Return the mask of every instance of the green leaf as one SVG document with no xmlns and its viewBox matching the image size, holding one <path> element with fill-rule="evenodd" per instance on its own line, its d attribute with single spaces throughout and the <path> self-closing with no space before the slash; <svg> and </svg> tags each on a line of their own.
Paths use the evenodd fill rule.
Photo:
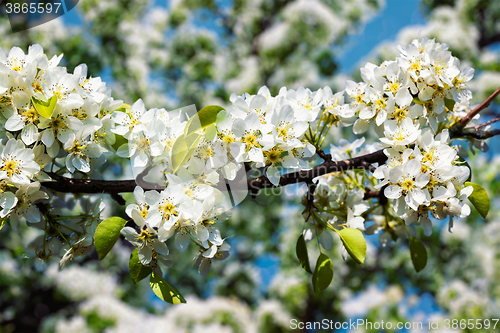
<svg viewBox="0 0 500 333">
<path fill-rule="evenodd" d="M 7 217 L 3 217 L 5 218 L 1 219 L 0 226 L 0 231 L 2 230 L 4 226 L 7 219 Z"/>
<path fill-rule="evenodd" d="M 334 273 L 333 270 L 333 264 L 330 258 L 322 252 L 318 258 L 312 279 L 314 292 L 317 293 L 321 292 L 329 286 L 333 278 Z"/>
<path fill-rule="evenodd" d="M 52 115 L 58 100 L 56 95 L 54 95 L 45 102 L 38 99 L 34 97 L 31 98 L 32 103 L 36 111 L 42 116 L 50 119 Z"/>
<path fill-rule="evenodd" d="M 464 186 L 472 186 L 473 190 L 472 194 L 468 197 L 469 201 L 473 204 L 476 209 L 483 218 L 486 218 L 490 208 L 490 200 L 488 195 L 485 189 L 481 186 L 477 184 L 469 182 L 465 182 Z"/>
<path fill-rule="evenodd" d="M 214 123 L 205 128 L 204 136 L 207 142 L 212 142 L 216 137 L 217 133 L 217 129 Z"/>
<path fill-rule="evenodd" d="M 340 231 L 336 230 L 340 237 L 343 244 L 347 251 L 354 261 L 360 264 L 364 263 L 366 252 L 367 247 L 366 245 L 366 241 L 361 231 L 357 229 L 351 228 L 345 228 Z"/>
<path fill-rule="evenodd" d="M 153 272 L 150 277 L 150 285 L 154 293 L 162 300 L 172 304 L 186 303 L 186 301 L 179 291 L 174 286 L 157 274 Z"/>
<path fill-rule="evenodd" d="M 453 99 L 445 98 L 444 101 L 444 105 L 449 109 L 447 110 L 453 111 L 453 110 L 455 107 L 455 101 Z"/>
<path fill-rule="evenodd" d="M 108 253 L 114 245 L 120 236 L 120 232 L 126 224 L 126 220 L 120 217 L 110 217 L 99 224 L 96 229 L 94 237 L 94 242 L 96 250 L 98 254 L 99 260 L 102 260 Z"/>
<path fill-rule="evenodd" d="M 115 134 L 115 141 L 113 145 L 112 143 L 113 150 L 114 148 L 116 152 L 117 151 L 119 147 L 128 142 L 128 141 L 125 137 L 121 136 L 123 135 Z"/>
<path fill-rule="evenodd" d="M 427 252 L 425 248 L 425 247 L 420 240 L 414 237 L 410 236 L 410 252 L 413 265 L 417 273 L 424 269 L 427 263 Z"/>
<path fill-rule="evenodd" d="M 174 173 L 182 166 L 187 162 L 194 152 L 202 136 L 196 133 L 192 133 L 188 135 L 183 134 L 178 137 L 174 143 L 172 149 L 172 165 Z"/>
<path fill-rule="evenodd" d="M 296 254 L 300 264 L 305 271 L 311 274 L 313 274 L 312 273 L 309 260 L 307 248 L 305 240 L 303 234 L 301 234 L 297 241 L 296 248 Z"/>
<path fill-rule="evenodd" d="M 129 265 L 129 271 L 132 279 L 134 283 L 135 284 L 142 280 L 151 274 L 152 270 L 152 268 L 148 266 L 144 266 L 144 265 L 140 263 L 138 255 L 137 248 L 135 248 L 132 252 L 130 256 Z"/>
<path fill-rule="evenodd" d="M 120 107 L 113 111 L 119 111 L 127 113 L 130 112 L 131 108 L 131 105 L 129 104 L 123 103 L 121 107 Z"/>
<path fill-rule="evenodd" d="M 217 116 L 220 111 L 224 110 L 224 108 L 220 106 L 216 105 L 211 105 L 205 107 L 200 110 L 190 119 L 186 125 L 184 133 L 186 136 L 197 131 L 198 130 L 203 128 L 203 129 L 216 122 Z"/>
<path fill-rule="evenodd" d="M 448 108 L 448 110 L 453 111 L 455 103 L 456 102 L 452 99 L 449 99 L 445 98 L 444 100 L 446 108 Z"/>
<path fill-rule="evenodd" d="M 419 98 L 414 97 L 413 99 L 413 103 L 414 102 L 417 104 L 423 105 L 427 104 L 425 102 L 418 99 Z"/>
</svg>

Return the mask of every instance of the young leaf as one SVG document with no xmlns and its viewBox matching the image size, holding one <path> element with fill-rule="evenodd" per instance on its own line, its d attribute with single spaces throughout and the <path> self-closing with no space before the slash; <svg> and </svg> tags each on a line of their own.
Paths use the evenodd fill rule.
<svg viewBox="0 0 500 333">
<path fill-rule="evenodd" d="M 224 110 L 224 108 L 220 106 L 216 105 L 211 105 L 205 107 L 200 110 L 190 119 L 186 125 L 185 130 L 185 135 L 187 136 L 192 133 L 193 133 L 202 128 L 205 128 L 212 124 L 216 122 L 217 116 L 220 111 Z"/>
<path fill-rule="evenodd" d="M 330 258 L 322 252 L 318 258 L 312 279 L 314 292 L 317 293 L 321 292 L 329 286 L 333 278 L 334 273 L 333 270 L 333 264 Z"/>
<path fill-rule="evenodd" d="M 414 237 L 410 236 L 410 252 L 413 265 L 417 273 L 421 271 L 421 270 L 425 268 L 427 261 L 427 252 L 425 248 L 425 247 L 420 240 Z"/>
<path fill-rule="evenodd" d="M 444 100 L 446 108 L 447 108 L 451 111 L 453 111 L 455 103 L 456 102 L 452 99 L 445 98 Z"/>
<path fill-rule="evenodd" d="M 152 270 L 152 268 L 148 266 L 145 266 L 140 263 L 136 247 L 132 252 L 130 257 L 129 264 L 129 271 L 134 284 L 136 284 L 151 274 Z"/>
<path fill-rule="evenodd" d="M 172 304 L 186 303 L 186 300 L 184 298 L 174 286 L 157 274 L 153 272 L 150 277 L 150 285 L 154 293 L 162 300 Z"/>
<path fill-rule="evenodd" d="M 126 220 L 120 217 L 110 217 L 99 224 L 96 229 L 94 238 L 94 242 L 96 250 L 98 254 L 99 260 L 102 260 L 108 253 L 114 245 L 120 236 L 120 232 L 126 224 Z"/>
<path fill-rule="evenodd" d="M 131 110 L 131 105 L 129 104 L 123 103 L 121 107 L 118 108 L 114 111 L 119 111 L 127 113 L 128 112 Z"/>
<path fill-rule="evenodd" d="M 425 105 L 425 102 L 418 99 L 419 98 L 414 97 L 413 100 L 413 102 L 417 103 L 415 104 Z"/>
<path fill-rule="evenodd" d="M 340 231 L 336 230 L 339 235 L 344 246 L 347 251 L 354 261 L 360 264 L 364 263 L 365 258 L 366 254 L 366 242 L 361 231 L 357 229 L 351 228 L 345 228 Z"/>
<path fill-rule="evenodd" d="M 212 142 L 215 138 L 217 134 L 217 129 L 214 123 L 205 128 L 204 136 L 207 142 Z"/>
<path fill-rule="evenodd" d="M 196 133 L 192 133 L 188 135 L 183 134 L 178 137 L 174 143 L 172 149 L 172 165 L 174 173 L 183 165 L 185 164 L 194 152 L 202 136 Z"/>
<path fill-rule="evenodd" d="M 56 95 L 54 95 L 45 102 L 38 99 L 34 97 L 31 98 L 32 103 L 36 111 L 42 116 L 50 119 L 52 115 L 58 100 Z"/>
<path fill-rule="evenodd" d="M 296 248 L 296 254 L 300 264 L 305 271 L 311 274 L 312 274 L 312 272 L 310 266 L 307 248 L 305 240 L 303 234 L 301 234 L 297 241 Z"/>
<path fill-rule="evenodd" d="M 115 141 L 113 145 L 112 143 L 112 147 L 116 150 L 115 151 L 119 149 L 119 147 L 128 142 L 128 141 L 125 137 L 121 136 L 123 135 L 115 134 Z"/>
<path fill-rule="evenodd" d="M 469 200 L 483 218 L 487 218 L 486 217 L 489 211 L 490 205 L 490 200 L 488 195 L 485 189 L 481 186 L 477 184 L 469 182 L 465 182 L 465 186 L 472 186 L 473 190 L 472 194 L 468 198 Z"/>
</svg>

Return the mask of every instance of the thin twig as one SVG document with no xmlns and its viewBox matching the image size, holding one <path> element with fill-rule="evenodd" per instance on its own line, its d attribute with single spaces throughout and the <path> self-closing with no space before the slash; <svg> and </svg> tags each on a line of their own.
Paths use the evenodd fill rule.
<svg viewBox="0 0 500 333">
<path fill-rule="evenodd" d="M 494 123 L 500 121 L 500 116 L 497 117 L 486 122 L 475 127 L 476 131 L 477 130 L 481 128 Z"/>
</svg>

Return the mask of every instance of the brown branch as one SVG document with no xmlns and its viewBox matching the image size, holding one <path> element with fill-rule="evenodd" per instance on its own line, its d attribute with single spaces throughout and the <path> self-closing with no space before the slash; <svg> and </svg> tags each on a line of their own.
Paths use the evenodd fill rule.
<svg viewBox="0 0 500 333">
<path fill-rule="evenodd" d="M 376 198 L 380 197 L 383 192 L 378 190 L 370 190 L 369 188 L 365 188 L 365 192 L 363 198 L 363 200 L 367 200 L 369 199 Z"/>
<path fill-rule="evenodd" d="M 365 192 L 363 198 L 363 200 L 367 200 L 375 198 L 377 198 L 380 205 L 384 206 L 387 204 L 388 200 L 386 196 L 385 197 L 384 192 L 385 188 L 389 185 L 385 185 L 379 190 L 371 190 L 369 187 L 365 187 Z"/>
<path fill-rule="evenodd" d="M 334 172 L 340 172 L 355 169 L 366 169 L 370 165 L 374 163 L 383 164 L 387 159 L 387 158 L 382 149 L 376 152 L 341 161 L 337 161 L 327 160 L 323 163 L 314 167 L 309 170 L 290 173 L 282 175 L 278 186 L 275 186 L 264 176 L 259 177 L 248 180 L 248 188 L 251 193 L 255 193 L 264 188 L 280 187 L 296 183 L 306 182 L 306 183 L 319 176 Z"/>
<path fill-rule="evenodd" d="M 316 153 L 317 153 L 319 157 L 323 159 L 324 161 L 331 160 L 331 154 L 325 154 L 324 150 L 318 149 Z"/>
<path fill-rule="evenodd" d="M 311 183 L 313 179 L 319 176 L 334 172 L 338 172 L 360 168 L 365 169 L 373 170 L 373 163 L 383 164 L 387 158 L 382 149 L 379 151 L 365 155 L 341 161 L 333 161 L 329 158 L 323 163 L 314 167 L 309 170 L 290 173 L 282 175 L 280 181 L 279 186 L 274 186 L 267 177 L 263 176 L 250 179 L 241 179 L 240 182 L 245 182 L 248 189 L 252 195 L 256 195 L 259 190 L 266 188 L 279 187 L 302 182 Z M 138 180 L 108 180 L 86 179 L 75 179 L 61 176 L 54 173 L 47 173 L 56 182 L 43 182 L 42 186 L 56 191 L 68 193 L 104 193 L 112 195 L 128 192 L 133 192 L 135 187 L 145 183 Z M 151 183 L 146 183 L 153 186 L 145 186 L 143 190 L 158 190 L 163 188 Z M 233 186 L 239 184 L 230 184 Z M 238 185 L 245 185 L 244 183 Z"/>
<path fill-rule="evenodd" d="M 59 192 L 70 193 L 101 193 L 112 194 L 128 192 L 133 192 L 136 186 L 136 180 L 115 180 L 115 181 L 91 179 L 75 179 L 61 176 L 51 172 L 48 172 L 47 174 L 56 182 L 42 182 L 41 185 L 45 187 Z"/>
<path fill-rule="evenodd" d="M 376 168 L 371 164 L 365 161 L 363 161 L 362 160 L 361 165 L 364 169 L 368 170 L 373 173 L 374 171 L 375 173 Z"/>
</svg>

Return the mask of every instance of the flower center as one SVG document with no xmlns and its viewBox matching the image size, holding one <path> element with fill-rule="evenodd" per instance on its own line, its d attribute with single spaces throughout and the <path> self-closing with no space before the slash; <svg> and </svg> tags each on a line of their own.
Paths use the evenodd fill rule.
<svg viewBox="0 0 500 333">
<path fill-rule="evenodd" d="M 413 63 L 412 63 L 408 69 L 408 71 L 415 71 L 418 76 L 419 71 L 423 68 L 422 67 L 418 61 L 417 61 Z"/>
<path fill-rule="evenodd" d="M 149 146 L 149 140 L 144 138 L 141 138 L 137 143 L 137 148 L 139 152 L 143 152 L 147 150 Z"/>
<path fill-rule="evenodd" d="M 82 151 L 86 149 L 86 145 L 81 144 L 80 142 L 75 140 L 73 143 L 72 147 L 68 150 L 76 155 L 81 156 L 85 155 L 84 154 Z"/>
<path fill-rule="evenodd" d="M 386 104 L 385 99 L 381 98 L 379 99 L 377 99 L 375 103 L 376 107 L 377 110 L 381 110 L 386 108 Z"/>
<path fill-rule="evenodd" d="M 441 61 L 439 60 L 435 62 L 433 68 L 434 66 L 435 73 L 436 75 L 440 75 L 442 70 L 445 66 L 445 64 Z"/>
<path fill-rule="evenodd" d="M 225 131 L 223 132 L 222 133 L 221 138 L 223 142 L 230 144 L 230 143 L 234 143 L 236 141 L 232 134 Z"/>
<path fill-rule="evenodd" d="M 258 137 L 255 132 L 253 133 L 249 133 L 245 135 L 242 139 L 242 142 L 245 143 L 246 147 L 246 152 L 247 152 L 253 147 L 258 147 L 259 145 L 258 141 Z"/>
<path fill-rule="evenodd" d="M 407 116 L 406 114 L 407 108 L 403 108 L 395 107 L 394 117 L 397 121 L 401 121 L 405 119 Z"/>
<path fill-rule="evenodd" d="M 28 122 L 33 123 L 38 120 L 38 114 L 36 110 L 32 107 L 29 110 L 22 113 L 20 114 L 25 117 L 27 123 Z"/>
<path fill-rule="evenodd" d="M 166 202 L 166 204 L 162 206 L 158 206 L 160 207 L 158 208 L 161 212 L 163 216 L 165 219 L 169 219 L 172 215 L 174 216 L 178 216 L 178 213 L 175 208 L 176 208 L 174 205 L 169 202 Z"/>
<path fill-rule="evenodd" d="M 412 190 L 414 187 L 415 182 L 413 179 L 405 178 L 405 179 L 401 184 L 400 182 L 400 187 L 402 188 L 405 193 L 405 194 Z"/>
<path fill-rule="evenodd" d="M 149 243 L 153 236 L 147 229 L 148 228 L 144 228 L 141 232 L 139 236 L 138 235 L 138 240 L 142 241 L 143 244 Z"/>
<path fill-rule="evenodd" d="M 131 120 L 129 124 L 130 131 L 131 130 L 137 125 L 141 123 L 137 120 L 138 119 L 133 118 L 131 118 Z"/>
<path fill-rule="evenodd" d="M 273 149 L 269 151 L 265 151 L 264 154 L 266 158 L 266 165 L 272 164 L 276 164 L 280 162 L 280 158 L 283 151 L 279 149 L 274 149 L 273 147 Z"/>
<path fill-rule="evenodd" d="M 20 173 L 20 171 L 18 167 L 20 164 L 20 162 L 13 160 L 7 160 L 9 161 L 4 161 L 4 165 L 3 166 L 0 170 L 5 171 L 6 171 L 9 178 L 11 178 L 14 173 L 16 174 Z"/>
<path fill-rule="evenodd" d="M 54 129 L 62 129 L 67 128 L 67 124 L 63 121 L 62 116 L 60 113 L 57 117 L 52 119 L 49 126 L 50 127 Z"/>
<path fill-rule="evenodd" d="M 144 219 L 146 218 L 148 214 L 148 210 L 146 206 L 145 206 L 141 209 L 140 213 L 141 215 Z"/>
<path fill-rule="evenodd" d="M 175 141 L 169 138 L 165 140 L 164 139 L 163 143 L 165 146 L 165 151 L 167 151 L 171 149 L 172 149 L 174 142 Z"/>
<path fill-rule="evenodd" d="M 286 126 L 280 126 L 277 131 L 278 133 L 278 137 L 283 138 L 283 142 L 284 140 L 285 142 L 289 135 L 288 134 L 288 129 L 290 128 L 290 124 L 283 124 Z"/>
<path fill-rule="evenodd" d="M 437 159 L 434 155 L 435 150 L 436 152 L 436 148 L 433 148 L 431 149 L 423 155 L 422 160 L 423 163 L 428 162 L 432 164 L 434 164 L 437 160 Z"/>
<path fill-rule="evenodd" d="M 393 94 L 394 96 L 397 93 L 400 87 L 398 80 L 395 80 L 395 81 L 388 84 L 388 90 L 390 90 Z"/>
</svg>

